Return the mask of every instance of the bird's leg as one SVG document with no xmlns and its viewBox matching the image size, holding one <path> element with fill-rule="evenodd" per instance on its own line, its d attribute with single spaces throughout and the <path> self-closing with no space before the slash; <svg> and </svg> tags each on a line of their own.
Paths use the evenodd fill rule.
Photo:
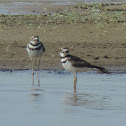
<svg viewBox="0 0 126 126">
<path fill-rule="evenodd" d="M 34 84 L 34 61 L 32 59 L 32 87 Z"/>
<path fill-rule="evenodd" d="M 38 86 L 40 86 L 39 75 L 39 68 L 40 64 L 40 60 L 39 58 L 38 65 L 37 75 L 38 81 Z"/>
<path fill-rule="evenodd" d="M 77 79 L 77 75 L 78 74 L 74 73 L 74 93 L 76 93 L 76 89 Z"/>
</svg>

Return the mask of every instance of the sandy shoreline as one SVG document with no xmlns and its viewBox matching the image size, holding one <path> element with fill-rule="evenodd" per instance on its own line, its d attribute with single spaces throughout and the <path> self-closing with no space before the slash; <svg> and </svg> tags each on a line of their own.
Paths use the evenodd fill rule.
<svg viewBox="0 0 126 126">
<path fill-rule="evenodd" d="M 26 46 L 30 39 L 34 35 L 38 35 L 45 46 L 46 51 L 42 57 L 41 67 L 39 68 L 46 70 L 62 70 L 63 68 L 60 62 L 59 53 L 59 48 L 63 47 L 67 47 L 70 49 L 70 53 L 84 59 L 89 62 L 96 65 L 105 67 L 110 70 L 114 70 L 121 71 L 125 72 L 126 70 L 126 33 L 126 28 L 124 25 L 125 22 L 121 23 L 112 23 L 102 26 L 95 23 L 88 22 L 82 23 L 61 23 L 57 24 L 53 23 L 40 23 L 47 17 L 42 17 L 42 19 L 38 20 L 38 24 L 28 25 L 24 25 L 24 23 L 28 23 L 29 21 L 28 17 L 24 18 L 23 24 L 18 16 L 11 20 L 12 17 L 1 16 L 0 38 L 0 48 L 1 46 L 0 55 L 0 70 L 18 70 L 31 69 L 31 62 L 26 52 Z M 30 20 L 36 21 L 38 19 L 32 16 Z M 21 22 L 15 22 L 16 20 Z M 78 11 L 77 13 L 79 13 L 79 9 Z M 73 9 L 77 10 L 76 8 Z"/>
<path fill-rule="evenodd" d="M 115 68 L 121 70 L 122 68 L 125 72 L 126 60 L 126 55 L 125 57 L 126 52 L 125 33 L 125 29 L 122 30 L 115 26 L 116 27 L 106 27 L 103 29 L 96 29 L 95 25 L 91 24 L 83 24 L 85 25 L 79 24 L 75 25 L 75 24 L 64 24 L 60 25 L 44 25 L 40 28 L 32 27 L 33 28 L 16 26 L 7 27 L 7 29 L 0 30 L 0 48 L 1 46 L 0 55 L 0 69 L 30 69 L 31 67 L 31 62 L 26 52 L 26 46 L 29 41 L 31 36 L 36 34 L 38 35 L 45 46 L 46 50 L 45 54 L 42 56 L 41 69 L 63 69 L 61 65 L 59 55 L 59 51 L 58 49 L 62 47 L 68 47 L 70 50 L 71 54 L 78 56 L 84 59 L 93 64 L 103 66 L 108 68 L 111 69 Z"/>
</svg>

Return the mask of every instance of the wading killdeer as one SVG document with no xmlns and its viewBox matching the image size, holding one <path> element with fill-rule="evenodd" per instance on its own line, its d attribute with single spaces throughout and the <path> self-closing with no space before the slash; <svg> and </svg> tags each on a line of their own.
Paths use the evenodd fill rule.
<svg viewBox="0 0 126 126">
<path fill-rule="evenodd" d="M 40 86 L 39 78 L 38 71 L 39 73 L 40 60 L 43 53 L 44 51 L 45 53 L 45 48 L 42 43 L 42 42 L 39 41 L 39 37 L 37 36 L 32 36 L 31 39 L 30 43 L 28 44 L 26 49 L 27 49 L 28 54 L 31 59 L 32 63 L 32 87 L 34 84 L 34 64 L 37 60 L 38 64 L 37 76 L 38 78 L 38 86 Z"/>
<path fill-rule="evenodd" d="M 61 62 L 64 68 L 70 72 L 72 72 L 74 75 L 74 91 L 76 92 L 77 74 L 79 72 L 84 72 L 90 70 L 98 70 L 103 73 L 108 73 L 108 72 L 105 68 L 96 66 L 91 64 L 84 60 L 72 55 L 70 55 L 68 48 L 61 48 L 60 50 Z"/>
</svg>

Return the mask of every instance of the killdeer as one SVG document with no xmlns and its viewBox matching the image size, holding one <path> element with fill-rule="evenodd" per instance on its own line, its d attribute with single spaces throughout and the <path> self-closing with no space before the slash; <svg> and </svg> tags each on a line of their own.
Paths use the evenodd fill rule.
<svg viewBox="0 0 126 126">
<path fill-rule="evenodd" d="M 96 66 L 91 64 L 84 60 L 72 55 L 70 55 L 69 50 L 68 48 L 61 48 L 60 50 L 61 62 L 64 68 L 68 71 L 73 73 L 74 75 L 74 91 L 76 92 L 77 74 L 79 72 L 84 72 L 90 70 L 98 70 L 102 72 L 103 73 L 108 73 L 108 72 L 105 68 Z"/>
<path fill-rule="evenodd" d="M 28 44 L 26 49 L 30 58 L 31 58 L 32 64 L 32 87 L 34 84 L 34 63 L 37 62 L 38 62 L 38 68 L 37 72 L 38 82 L 38 86 L 40 86 L 39 78 L 39 74 L 38 76 L 39 72 L 40 60 L 43 53 L 44 51 L 45 53 L 45 48 L 43 44 L 41 44 L 43 43 L 39 41 L 39 37 L 37 36 L 32 36 L 31 39 L 30 43 Z"/>
</svg>

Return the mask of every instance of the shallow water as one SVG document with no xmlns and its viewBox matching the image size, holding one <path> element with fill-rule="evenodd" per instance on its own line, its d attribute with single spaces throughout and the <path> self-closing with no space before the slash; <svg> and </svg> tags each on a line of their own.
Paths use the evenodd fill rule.
<svg viewBox="0 0 126 126">
<path fill-rule="evenodd" d="M 74 93 L 73 88 L 73 78 L 72 74 L 51 72 L 45 71 L 40 73 L 40 80 L 41 86 L 38 88 L 36 84 L 33 88 L 32 86 L 31 77 L 31 71 L 18 71 L 14 72 L 0 72 L 0 125 L 3 126 L 36 126 L 34 125 L 41 126 L 51 126 L 49 125 L 58 126 L 63 126 L 67 125 L 72 126 L 82 125 L 91 126 L 104 126 L 109 125 L 120 126 L 118 125 L 125 126 L 126 124 L 126 119 L 125 121 L 126 113 L 126 74 L 119 74 L 111 75 L 91 73 L 83 73 L 78 75 L 77 93 Z"/>
<path fill-rule="evenodd" d="M 68 1 L 76 2 L 80 1 L 85 2 L 125 2 L 125 0 L 27 0 L 28 2 L 36 2 L 37 1 L 37 2 L 50 1 L 55 1 L 53 2 L 57 1 L 55 2 L 62 1 L 60 2 L 65 1 L 67 2 Z M 13 1 L 21 2 L 25 2 L 26 0 L 4 0 L 6 3 L 7 2 L 12 2 L 10 1 L 14 2 Z M 2 1 L 3 2 L 3 0 L 1 0 L 0 1 Z"/>
<path fill-rule="evenodd" d="M 85 2 L 86 3 L 116 3 L 125 2 L 125 0 L 26 0 L 28 1 L 24 0 L 4 0 L 4 2 L 0 0 L 0 14 L 6 14 L 17 15 L 21 14 L 19 15 L 26 14 L 34 14 L 51 13 L 53 12 L 48 12 L 48 8 L 45 12 L 46 7 L 49 8 L 47 7 L 53 6 L 55 9 L 55 6 L 64 5 L 73 5 Z"/>
</svg>

